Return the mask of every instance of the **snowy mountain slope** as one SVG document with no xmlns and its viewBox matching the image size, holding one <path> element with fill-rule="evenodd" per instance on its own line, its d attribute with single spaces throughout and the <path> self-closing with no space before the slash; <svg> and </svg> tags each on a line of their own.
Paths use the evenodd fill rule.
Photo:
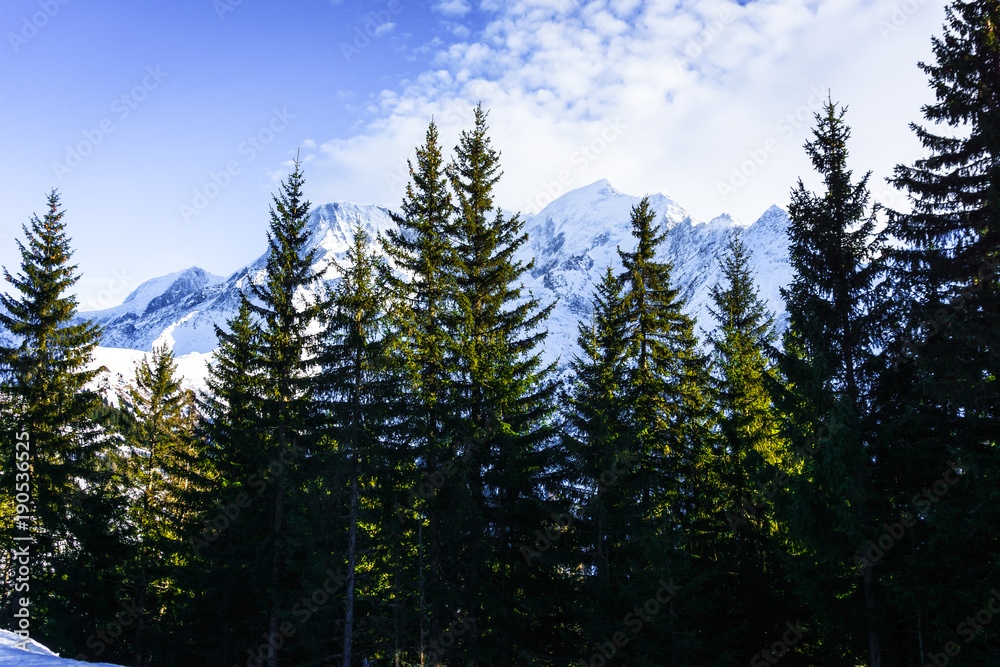
<svg viewBox="0 0 1000 667">
<path fill-rule="evenodd" d="M 117 667 L 108 663 L 97 663 L 83 662 L 59 657 L 58 655 L 34 640 L 28 640 L 25 649 L 17 647 L 22 638 L 8 630 L 0 630 L 0 667 L 84 667 Z"/>
<path fill-rule="evenodd" d="M 634 251 L 635 241 L 631 234 L 630 211 L 641 198 L 616 191 L 605 179 L 563 195 L 524 223 L 530 240 L 519 251 L 522 262 L 535 258 L 535 267 L 524 278 L 525 287 L 545 304 L 558 300 L 547 326 L 550 334 L 543 351 L 545 361 L 557 361 L 563 369 L 576 351 L 577 324 L 590 317 L 592 288 L 608 265 L 621 268 L 617 250 Z M 205 363 L 216 345 L 214 324 L 222 326 L 236 312 L 240 293 L 250 282 L 263 280 L 267 253 L 225 279 L 194 268 L 145 282 L 118 307 L 79 314 L 106 327 L 103 346 L 148 351 L 154 344 L 167 343 L 180 358 L 182 370 L 192 387 L 203 383 Z M 708 290 L 722 278 L 718 260 L 731 233 L 739 232 L 749 248 L 762 295 L 784 324 L 779 288 L 791 280 L 787 254 L 787 213 L 774 206 L 750 226 L 723 215 L 708 222 L 694 221 L 676 201 L 662 194 L 650 195 L 650 203 L 665 234 L 664 254 L 674 264 L 673 279 L 688 302 L 687 311 L 697 317 L 700 329 L 711 329 Z M 330 282 L 338 277 L 331 260 L 344 261 L 354 225 L 359 223 L 371 237 L 394 226 L 387 208 L 336 202 L 315 208 L 309 221 L 310 245 L 320 251 L 313 269 Z M 138 355 L 107 352 L 99 355 L 100 362 L 127 378 Z"/>
<path fill-rule="evenodd" d="M 529 241 L 522 250 L 522 261 L 535 257 L 535 266 L 525 284 L 544 303 L 559 298 L 548 324 L 549 336 L 545 346 L 545 357 L 549 362 L 559 356 L 564 365 L 576 351 L 577 323 L 590 317 L 593 287 L 610 264 L 618 272 L 621 266 L 617 250 L 634 251 L 637 240 L 631 235 L 630 212 L 642 198 L 620 193 L 605 179 L 566 194 L 548 205 L 526 224 Z M 665 239 L 662 247 L 665 259 L 673 264 L 672 280 L 688 303 L 687 312 L 695 316 L 701 329 L 711 329 L 715 324 L 708 311 L 710 286 L 722 280 L 719 260 L 732 233 L 740 233 L 750 250 L 762 296 L 776 313 L 782 313 L 783 304 L 778 289 L 790 282 L 791 274 L 787 254 L 787 213 L 773 206 L 756 223 L 747 226 L 724 214 L 706 223 L 695 221 L 673 200 L 661 194 L 648 197 Z"/>
<path fill-rule="evenodd" d="M 214 325 L 224 326 L 227 320 L 235 314 L 239 304 L 239 295 L 249 284 L 263 279 L 267 257 L 267 253 L 227 278 L 212 275 L 196 267 L 184 271 L 148 281 L 127 297 L 123 305 L 103 310 L 80 313 L 80 318 L 89 318 L 106 329 L 102 342 L 104 346 L 148 351 L 155 345 L 166 343 L 179 356 L 195 353 L 209 353 L 217 347 Z M 318 248 L 318 260 L 312 268 L 329 280 L 337 278 L 337 273 L 330 260 L 344 261 L 354 225 L 359 224 L 372 237 L 393 224 L 387 210 L 376 206 L 364 206 L 347 203 L 336 203 L 322 206 L 313 210 L 308 226 L 310 238 L 309 248 Z"/>
</svg>

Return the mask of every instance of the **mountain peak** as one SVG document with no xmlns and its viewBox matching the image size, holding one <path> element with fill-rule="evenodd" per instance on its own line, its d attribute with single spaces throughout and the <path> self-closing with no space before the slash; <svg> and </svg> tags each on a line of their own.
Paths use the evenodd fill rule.
<svg viewBox="0 0 1000 667">
<path fill-rule="evenodd" d="M 621 195 L 622 193 L 615 188 L 608 179 L 602 178 L 588 185 L 583 186 L 571 192 L 585 193 L 597 196 L 606 196 Z"/>
</svg>

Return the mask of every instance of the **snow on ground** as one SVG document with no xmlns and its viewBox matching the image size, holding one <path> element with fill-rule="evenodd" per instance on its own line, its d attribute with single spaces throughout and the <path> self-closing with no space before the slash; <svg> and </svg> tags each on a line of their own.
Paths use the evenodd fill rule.
<svg viewBox="0 0 1000 667">
<path fill-rule="evenodd" d="M 90 667 L 119 667 L 108 663 L 88 663 L 62 658 L 34 640 L 28 640 L 25 645 L 25 649 L 17 648 L 22 638 L 16 634 L 6 630 L 0 630 L 0 667 L 73 667 L 86 665 Z"/>
<path fill-rule="evenodd" d="M 95 366 L 107 367 L 108 373 L 102 373 L 97 382 L 100 387 L 106 385 L 113 400 L 117 390 L 124 388 L 125 384 L 134 380 L 136 366 L 144 356 L 151 356 L 151 353 L 132 349 L 107 347 L 98 346 L 94 351 L 93 357 Z M 204 389 L 207 376 L 207 365 L 211 360 L 214 353 L 204 353 L 192 352 L 175 358 L 177 365 L 177 374 L 183 378 L 182 386 L 198 391 Z"/>
</svg>

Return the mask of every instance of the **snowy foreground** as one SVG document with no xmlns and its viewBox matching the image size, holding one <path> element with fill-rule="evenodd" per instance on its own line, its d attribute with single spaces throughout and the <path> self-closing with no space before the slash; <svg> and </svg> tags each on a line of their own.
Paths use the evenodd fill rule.
<svg viewBox="0 0 1000 667">
<path fill-rule="evenodd" d="M 0 667 L 70 667 L 86 665 L 90 667 L 118 667 L 107 663 L 88 663 L 62 658 L 34 640 L 27 641 L 26 650 L 16 647 L 22 641 L 19 636 L 6 630 L 0 630 Z"/>
</svg>

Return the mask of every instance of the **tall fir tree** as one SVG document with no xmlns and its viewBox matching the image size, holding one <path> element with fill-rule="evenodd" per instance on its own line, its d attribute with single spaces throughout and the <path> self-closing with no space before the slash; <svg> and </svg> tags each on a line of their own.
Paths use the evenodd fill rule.
<svg viewBox="0 0 1000 667">
<path fill-rule="evenodd" d="M 899 546 L 881 562 L 896 568 L 895 588 L 907 611 L 906 635 L 898 641 L 900 656 L 929 660 L 953 637 L 956 624 L 982 605 L 982 595 L 999 583 L 993 556 L 999 548 L 994 528 L 998 521 L 1000 458 L 997 447 L 1000 430 L 1000 262 L 1000 82 L 996 76 L 1000 63 L 997 26 L 1000 19 L 1000 3 L 992 0 L 950 2 L 941 36 L 932 38 L 933 60 L 919 65 L 928 77 L 935 101 L 921 108 L 928 125 L 910 125 L 928 155 L 910 165 L 898 165 L 890 182 L 909 196 L 910 212 L 890 212 L 888 230 L 900 243 L 891 250 L 893 286 L 898 298 L 896 337 L 887 344 L 889 369 L 882 387 L 897 456 L 892 459 L 902 480 L 897 494 L 907 500 L 931 482 L 961 473 L 960 480 L 939 503 L 905 501 L 918 521 L 910 532 L 913 544 Z M 963 659 L 983 662 L 996 658 L 986 642 L 977 641 L 962 650 Z M 905 564 L 892 556 L 900 548 L 911 551 Z"/>
<path fill-rule="evenodd" d="M 455 252 L 455 299 L 458 315 L 456 328 L 450 334 L 454 344 L 454 384 L 456 397 L 451 428 L 455 434 L 473 434 L 458 445 L 456 469 L 460 496 L 453 537 L 462 548 L 455 566 L 461 577 L 461 609 L 470 616 L 459 640 L 461 655 L 467 664 L 509 665 L 538 658 L 558 642 L 551 632 L 538 632 L 537 628 L 554 628 L 555 569 L 550 563 L 527 564 L 519 547 L 535 540 L 534 530 L 545 530 L 559 506 L 546 495 L 558 480 L 549 480 L 554 428 L 551 420 L 555 393 L 551 366 L 543 367 L 539 350 L 547 332 L 542 328 L 552 308 L 525 294 L 519 279 L 534 266 L 517 261 L 515 254 L 527 239 L 520 216 L 506 216 L 494 203 L 493 190 L 500 177 L 499 155 L 488 138 L 487 112 L 478 105 L 472 130 L 463 131 L 447 171 L 457 211 L 450 232 Z"/>
<path fill-rule="evenodd" d="M 673 265 L 661 256 L 665 235 L 646 196 L 631 211 L 631 228 L 637 245 L 633 251 L 618 250 L 623 269 L 619 277 L 623 288 L 627 340 L 631 355 L 627 378 L 626 398 L 631 407 L 631 428 L 627 435 L 635 462 L 629 477 L 635 498 L 634 513 L 627 524 L 615 525 L 622 551 L 616 574 L 618 588 L 612 591 L 617 617 L 623 617 L 634 600 L 643 600 L 649 585 L 668 573 L 677 580 L 686 580 L 685 603 L 673 602 L 670 613 L 661 616 L 623 650 L 630 664 L 652 664 L 662 652 L 673 664 L 699 660 L 703 653 L 703 632 L 696 630 L 716 603 L 710 582 L 714 568 L 706 566 L 699 575 L 694 568 L 706 549 L 700 542 L 708 512 L 706 493 L 710 479 L 709 418 L 707 360 L 698 347 L 694 319 L 683 311 L 686 304 L 672 278 Z"/>
<path fill-rule="evenodd" d="M 769 636 L 786 621 L 792 606 L 786 602 L 791 598 L 782 568 L 781 553 L 788 546 L 781 537 L 785 526 L 778 526 L 773 506 L 774 494 L 785 491 L 789 471 L 794 465 L 780 437 L 779 422 L 771 396 L 773 384 L 780 382 L 768 353 L 778 339 L 774 317 L 759 294 L 752 269 L 750 252 L 735 229 L 720 263 L 724 282 L 714 284 L 709 291 L 715 327 L 707 336 L 712 356 L 712 401 L 718 437 L 714 486 L 711 495 L 719 505 L 715 517 L 724 517 L 728 530 L 719 525 L 714 550 L 725 574 L 722 582 L 732 599 L 734 611 L 730 628 L 739 633 L 738 649 L 742 661 L 751 661 L 769 641 Z"/>
<path fill-rule="evenodd" d="M 790 321 L 779 366 L 790 390 L 777 389 L 776 402 L 784 419 L 783 434 L 792 449 L 812 453 L 792 481 L 791 518 L 797 536 L 807 547 L 808 558 L 799 559 L 795 575 L 815 610 L 815 632 L 829 636 L 824 653 L 832 651 L 868 660 L 873 667 L 883 665 L 884 589 L 880 584 L 878 568 L 869 562 L 857 569 L 855 557 L 875 534 L 879 521 L 890 516 L 881 480 L 886 460 L 880 448 L 877 405 L 874 397 L 877 372 L 876 353 L 887 325 L 888 309 L 883 305 L 884 235 L 876 230 L 876 211 L 869 205 L 868 174 L 855 182 L 847 165 L 850 128 L 843 122 L 846 111 L 829 100 L 817 117 L 813 137 L 804 147 L 823 183 L 824 193 L 809 192 L 801 181 L 792 191 L 790 207 L 789 253 L 794 275 L 791 285 L 782 291 Z"/>
<path fill-rule="evenodd" d="M 246 296 L 242 294 L 239 309 L 224 327 L 215 326 L 219 346 L 208 369 L 206 389 L 199 398 L 198 407 L 203 416 L 198 433 L 211 484 L 201 490 L 196 521 L 187 526 L 187 540 L 193 567 L 186 573 L 193 589 L 204 592 L 193 607 L 196 616 L 217 618 L 211 629 L 199 623 L 190 630 L 197 657 L 213 664 L 230 664 L 247 660 L 245 651 L 261 638 L 261 609 L 267 609 L 267 581 L 270 573 L 265 549 L 270 515 L 262 496 L 275 481 L 261 431 L 262 414 L 259 329 Z"/>
<path fill-rule="evenodd" d="M 629 342 L 634 356 L 629 379 L 637 439 L 645 461 L 643 474 L 650 476 L 640 502 L 659 502 L 669 497 L 673 521 L 681 522 L 682 490 L 678 485 L 684 463 L 691 460 L 705 424 L 705 360 L 697 348 L 694 319 L 683 312 L 685 301 L 671 281 L 672 264 L 664 261 L 657 252 L 665 239 L 646 196 L 631 211 L 632 236 L 636 238 L 636 250 L 629 252 L 618 250 L 624 268 L 618 279 L 623 282 L 627 314 Z"/>
<path fill-rule="evenodd" d="M 428 126 L 424 145 L 416 149 L 416 164 L 409 162 L 411 178 L 399 214 L 392 214 L 399 229 L 386 231 L 382 245 L 392 270 L 385 277 L 391 291 L 393 326 L 398 334 L 392 355 L 405 378 L 404 406 L 400 414 L 399 439 L 410 447 L 409 458 L 417 466 L 402 483 L 398 509 L 401 528 L 408 543 L 417 542 L 417 590 L 399 593 L 417 604 L 420 651 L 428 654 L 431 638 L 439 637 L 448 623 L 448 609 L 459 604 L 446 572 L 452 569 L 445 561 L 455 542 L 445 537 L 446 526 L 453 522 L 457 511 L 453 486 L 448 484 L 459 440 L 447 429 L 453 392 L 450 369 L 455 313 L 454 289 L 455 255 L 449 231 L 454 210 L 436 125 L 433 121 Z M 424 589 L 433 591 L 424 610 Z"/>
<path fill-rule="evenodd" d="M 627 397 L 630 351 L 625 302 L 621 284 L 610 265 L 594 290 L 592 321 L 579 323 L 577 340 L 581 353 L 570 362 L 572 387 L 564 401 L 563 452 L 566 492 L 579 519 L 572 537 L 582 556 L 584 568 L 590 573 L 581 588 L 572 618 L 580 623 L 583 643 L 589 647 L 602 640 L 617 619 L 607 605 L 619 595 L 620 578 L 627 576 L 626 551 L 631 530 L 637 522 L 635 477 L 629 475 L 640 456 L 632 436 L 632 406 Z M 551 539 L 547 538 L 536 549 L 550 546 Z M 535 558 L 534 550 L 527 553 Z"/>
<path fill-rule="evenodd" d="M 262 282 L 250 282 L 251 309 L 260 323 L 258 360 L 262 391 L 262 427 L 270 460 L 307 455 L 308 448 L 316 445 L 321 424 L 315 399 L 317 360 L 321 344 L 320 319 L 327 304 L 312 295 L 319 291 L 321 277 L 313 272 L 319 249 L 308 245 L 310 231 L 307 227 L 310 205 L 304 198 L 302 190 L 304 179 L 300 162 L 296 161 L 295 168 L 273 199 L 268 237 L 268 253 Z M 304 461 L 296 461 L 273 485 L 273 492 L 268 499 L 274 513 L 269 538 L 272 562 L 269 595 L 267 666 L 277 667 L 281 623 L 289 618 L 297 587 L 310 590 L 307 583 L 289 570 L 290 563 L 300 557 L 296 552 L 300 536 L 309 530 L 308 521 L 296 514 L 307 506 L 302 496 L 307 468 Z"/>
<path fill-rule="evenodd" d="M 70 291 L 79 279 L 58 195 L 54 190 L 47 197 L 48 210 L 42 218 L 35 216 L 22 229 L 26 240 L 17 242 L 21 257 L 21 271 L 15 276 L 5 269 L 3 274 L 15 293 L 0 295 L 0 323 L 17 341 L 0 349 L 0 371 L 6 423 L 15 430 L 3 439 L 3 489 L 13 500 L 16 481 L 27 486 L 29 520 L 5 525 L 3 536 L 4 547 L 29 547 L 31 635 L 58 650 L 83 652 L 88 634 L 113 617 L 122 593 L 126 555 L 122 516 L 123 506 L 106 453 L 111 443 L 94 417 L 105 411 L 93 384 L 101 369 L 94 367 L 92 354 L 100 339 L 101 329 L 87 321 L 76 322 L 77 299 Z M 15 443 L 27 443 L 29 469 L 25 472 L 15 465 Z M 16 606 L 12 589 L 5 597 L 5 613 L 13 614 Z"/>
<path fill-rule="evenodd" d="M 376 493 L 377 489 L 395 489 L 399 482 L 395 453 L 388 438 L 388 427 L 394 416 L 396 378 L 390 373 L 388 350 L 392 342 L 388 328 L 388 292 L 382 258 L 370 244 L 370 238 L 361 226 L 356 226 L 344 266 L 338 265 L 341 277 L 335 291 L 325 328 L 328 339 L 321 354 L 322 378 L 321 392 L 333 426 L 332 434 L 344 463 L 349 486 L 348 495 L 347 578 L 342 664 L 351 667 L 355 637 L 364 635 L 355 625 L 356 619 L 375 617 L 386 610 L 376 603 L 379 594 L 392 588 L 378 589 L 376 578 L 382 571 L 372 572 L 371 552 L 384 524 L 395 522 L 394 511 L 377 511 L 392 507 L 390 494 Z M 393 553 L 384 543 L 379 545 L 381 553 Z M 356 614 L 356 608 L 365 610 L 365 614 Z"/>
<path fill-rule="evenodd" d="M 299 663 L 329 650 L 335 638 L 296 631 L 295 603 L 305 594 L 322 587 L 323 572 L 335 563 L 330 543 L 320 540 L 338 532 L 327 528 L 322 504 L 311 491 L 324 484 L 316 478 L 328 472 L 322 465 L 330 459 L 322 449 L 323 418 L 316 399 L 318 359 L 321 348 L 321 316 L 327 304 L 319 297 L 321 277 L 313 272 L 318 250 L 309 246 L 309 203 L 304 199 L 302 165 L 298 163 L 273 199 L 266 260 L 260 280 L 250 280 L 237 317 L 229 323 L 233 331 L 219 339 L 223 350 L 209 384 L 217 395 L 206 400 L 206 431 L 215 441 L 209 444 L 218 463 L 215 510 L 206 508 L 207 536 L 225 542 L 237 563 L 215 563 L 225 569 L 235 569 L 236 580 L 245 584 L 237 589 L 225 583 L 225 602 L 239 622 L 227 632 L 234 643 L 219 647 L 223 659 L 247 659 L 276 667 L 282 654 Z M 215 556 L 216 544 L 200 537 L 202 550 Z M 213 520 L 223 525 L 221 538 L 212 532 Z M 316 615 L 332 621 L 329 605 Z"/>
<path fill-rule="evenodd" d="M 185 592 L 178 589 L 179 570 L 191 563 L 184 537 L 184 527 L 190 519 L 192 495 L 200 485 L 199 460 L 194 439 L 194 407 L 192 394 L 182 387 L 173 352 L 164 345 L 153 348 L 151 358 L 145 356 L 137 363 L 135 379 L 127 386 L 120 401 L 128 416 L 123 429 L 124 450 L 121 467 L 125 470 L 126 485 L 135 495 L 128 512 L 128 525 L 135 531 L 135 549 L 132 609 L 134 615 L 133 664 L 142 667 L 176 650 L 172 610 L 182 604 Z"/>
</svg>

